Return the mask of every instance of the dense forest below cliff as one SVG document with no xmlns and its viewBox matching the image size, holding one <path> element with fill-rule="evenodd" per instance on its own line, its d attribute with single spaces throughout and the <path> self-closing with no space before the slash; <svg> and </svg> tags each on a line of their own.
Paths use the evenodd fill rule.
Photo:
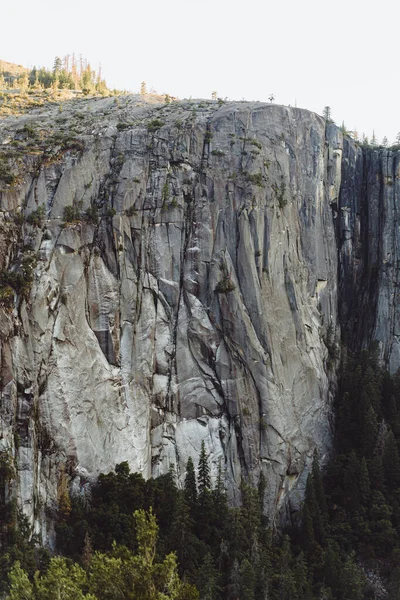
<svg viewBox="0 0 400 600">
<path fill-rule="evenodd" d="M 376 352 L 364 352 L 356 356 L 344 356 L 336 408 L 337 429 L 335 454 L 321 474 L 317 454 L 307 481 L 305 499 L 301 512 L 293 516 L 293 523 L 281 532 L 263 514 L 264 480 L 260 480 L 258 490 L 242 483 L 242 506 L 229 508 L 223 482 L 223 464 L 216 480 L 212 483 L 204 445 L 199 457 L 189 458 L 183 490 L 178 488 L 173 467 L 167 475 L 145 481 L 141 475 L 130 472 L 127 462 L 117 465 L 115 471 L 100 476 L 95 486 L 82 485 L 72 497 L 65 486 L 60 485 L 59 502 L 55 511 L 57 539 L 56 554 L 65 558 L 50 558 L 49 552 L 42 548 L 18 514 L 14 504 L 5 502 L 5 489 L 12 470 L 4 455 L 1 461 L 1 578 L 3 592 L 12 584 L 9 599 L 48 598 L 57 581 L 70 588 L 60 598 L 183 598 L 246 600 L 293 600 L 387 598 L 394 600 L 400 598 L 400 376 L 390 376 L 378 363 Z M 149 587 L 140 591 L 135 582 L 139 576 L 136 569 L 145 569 Z M 166 568 L 177 585 L 172 589 L 159 573 L 166 573 Z M 157 527 L 153 514 L 159 527 L 157 551 L 155 547 Z"/>
</svg>

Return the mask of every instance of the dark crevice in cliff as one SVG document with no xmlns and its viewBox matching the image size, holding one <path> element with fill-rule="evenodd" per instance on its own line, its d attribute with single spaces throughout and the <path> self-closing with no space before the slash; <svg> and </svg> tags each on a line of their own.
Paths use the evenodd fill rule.
<svg viewBox="0 0 400 600">
<path fill-rule="evenodd" d="M 395 316 L 390 291 L 392 284 L 393 257 L 397 256 L 397 234 L 394 228 L 397 217 L 397 205 L 392 181 L 396 181 L 396 160 L 390 150 L 358 147 L 353 141 L 345 138 L 342 166 L 342 178 L 339 201 L 339 213 L 336 230 L 339 261 L 338 300 L 343 343 L 352 351 L 356 352 L 367 347 L 379 336 L 378 325 L 382 310 L 388 310 L 387 318 L 393 328 L 395 321 Z M 390 359 L 391 349 L 390 340 L 382 340 L 386 349 L 383 358 L 387 364 Z M 389 176 L 389 165 L 392 161 L 392 170 Z M 379 307 L 382 300 L 387 308 Z M 391 338 L 395 334 L 391 329 Z M 391 239 L 388 245 L 388 234 Z"/>
<path fill-rule="evenodd" d="M 176 373 L 177 371 L 176 359 L 177 347 L 177 341 L 179 318 L 182 299 L 189 312 L 189 304 L 187 301 L 185 289 L 185 271 L 187 255 L 187 251 L 193 234 L 194 220 L 194 198 L 192 194 L 185 195 L 184 212 L 184 228 L 181 235 L 180 264 L 179 283 L 179 289 L 176 312 L 172 326 L 172 330 L 173 346 L 174 350 L 170 360 L 171 364 L 168 374 L 168 380 L 166 396 L 167 408 L 172 412 L 174 408 L 173 403 L 174 395 L 171 390 L 173 365 Z"/>
</svg>

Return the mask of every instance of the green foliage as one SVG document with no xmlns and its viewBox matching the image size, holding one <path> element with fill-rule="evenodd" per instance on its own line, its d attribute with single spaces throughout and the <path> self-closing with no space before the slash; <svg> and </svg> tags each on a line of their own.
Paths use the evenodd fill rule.
<svg viewBox="0 0 400 600">
<path fill-rule="evenodd" d="M 167 180 L 162 189 L 162 193 L 161 193 L 163 205 L 167 203 L 169 199 L 170 194 L 170 190 L 169 183 Z"/>
<path fill-rule="evenodd" d="M 135 215 L 137 211 L 136 210 L 133 205 L 129 207 L 125 210 L 125 212 L 126 216 L 131 217 Z"/>
<path fill-rule="evenodd" d="M 282 180 L 280 185 L 275 182 L 271 186 L 274 193 L 275 197 L 278 202 L 279 208 L 282 209 L 287 205 L 286 188 L 286 183 Z"/>
<path fill-rule="evenodd" d="M 201 599 L 220 600 L 321 600 L 363 599 L 371 596 L 362 565 L 380 573 L 391 597 L 396 598 L 400 579 L 400 374 L 392 377 L 379 366 L 376 353 L 364 351 L 357 356 L 344 355 L 337 405 L 336 452 L 323 477 L 316 451 L 309 469 L 304 505 L 298 518 L 299 524 L 273 536 L 263 512 L 265 481 L 262 476 L 257 490 L 242 482 L 240 507 L 229 508 L 224 483 L 223 465 L 219 465 L 217 476 L 213 478 L 205 442 L 201 446 L 199 456 L 188 460 L 183 490 L 178 489 L 174 467 L 163 476 L 145 481 L 140 474 L 131 474 L 127 462 L 116 465 L 115 472 L 100 476 L 87 501 L 72 498 L 71 513 L 61 515 L 56 527 L 58 550 L 83 566 L 61 559 L 32 581 L 36 565 L 34 554 L 24 546 L 28 559 L 22 567 L 30 576 L 26 578 L 18 564 L 12 572 L 12 598 L 43 598 L 62 581 L 76 598 L 118 599 L 133 597 L 140 600 L 174 598 L 181 600 L 197 599 L 199 590 Z M 0 540 L 8 552 L 2 564 L 3 574 L 21 554 L 11 540 Z M 5 472 L 13 478 L 13 462 L 5 461 Z"/>
<path fill-rule="evenodd" d="M 37 257 L 33 252 L 27 251 L 16 263 L 13 267 L 13 270 L 3 271 L 0 272 L 0 296 L 3 303 L 9 307 L 11 304 L 11 296 L 10 287 L 19 295 L 27 297 L 30 292 L 31 286 L 33 282 L 34 270 L 37 264 Z"/>
<path fill-rule="evenodd" d="M 225 270 L 223 270 L 222 277 L 217 284 L 216 289 L 215 287 L 215 292 L 219 294 L 224 293 L 224 294 L 229 293 L 235 290 L 236 286 L 234 282 L 232 281 L 231 277 L 231 273 L 230 273 Z"/>
<path fill-rule="evenodd" d="M 204 440 L 202 440 L 201 446 L 201 450 L 199 460 L 198 473 L 198 477 L 199 497 L 206 493 L 209 493 L 211 489 L 210 471 L 208 463 L 208 458 L 206 453 Z"/>
<path fill-rule="evenodd" d="M 99 220 L 99 216 L 98 209 L 96 205 L 92 205 L 84 212 L 84 217 L 86 221 L 95 225 L 97 225 Z"/>
<path fill-rule="evenodd" d="M 265 187 L 264 181 L 264 177 L 262 173 L 250 173 L 246 171 L 243 174 L 247 180 L 249 182 L 252 184 L 262 188 Z"/>
<path fill-rule="evenodd" d="M 259 141 L 254 139 L 250 139 L 250 144 L 256 147 L 261 150 L 262 149 L 262 145 Z"/>
<path fill-rule="evenodd" d="M 134 127 L 134 123 L 128 122 L 118 122 L 116 126 L 118 131 L 123 131 L 127 129 L 132 129 L 130 128 Z"/>
<path fill-rule="evenodd" d="M 331 111 L 331 107 L 329 106 L 325 106 L 323 110 L 323 117 L 326 121 L 328 123 L 333 123 Z"/>
<path fill-rule="evenodd" d="M 332 323 L 330 323 L 327 329 L 326 334 L 324 338 L 324 342 L 327 348 L 328 352 L 328 366 L 334 366 L 340 355 L 339 348 L 335 334 L 334 328 Z"/>
<path fill-rule="evenodd" d="M 106 211 L 106 216 L 111 218 L 115 216 L 116 214 L 116 209 L 113 207 L 108 207 Z"/>
<path fill-rule="evenodd" d="M 8 284 L 0 284 L 0 307 L 8 309 L 12 309 L 14 305 L 14 291 L 12 287 Z M 0 279 L 1 277 L 1 272 L 0 274 Z"/>
<path fill-rule="evenodd" d="M 33 595 L 33 587 L 26 572 L 21 568 L 19 561 L 16 561 L 13 566 L 8 575 L 10 588 L 9 591 L 9 600 L 32 600 L 34 596 Z"/>
<path fill-rule="evenodd" d="M 8 185 L 13 185 L 17 183 L 18 179 L 18 178 L 7 163 L 0 162 L 0 181 L 1 181 Z"/>
<path fill-rule="evenodd" d="M 185 500 L 192 511 L 194 511 L 197 503 L 197 487 L 195 470 L 193 461 L 192 457 L 189 457 L 187 463 L 185 480 L 184 487 L 184 496 Z"/>
<path fill-rule="evenodd" d="M 31 224 L 37 227 L 41 227 L 43 225 L 43 221 L 45 217 L 46 211 L 45 212 L 45 207 L 42 203 L 38 208 L 34 210 L 27 216 L 26 221 Z"/>
<path fill-rule="evenodd" d="M 151 510 L 147 513 L 143 510 L 138 510 L 134 513 L 137 535 L 137 551 L 134 553 L 125 547 L 114 544 L 111 551 L 107 553 L 96 552 L 90 559 L 86 570 L 76 563 L 72 563 L 63 557 L 53 557 L 45 573 L 36 572 L 33 583 L 17 561 L 9 574 L 10 590 L 8 600 L 73 600 L 124 600 L 129 597 L 138 600 L 183 600 L 187 598 L 198 599 L 198 594 L 195 588 L 189 584 L 181 582 L 178 574 L 175 554 L 171 553 L 159 562 L 156 557 L 156 549 L 158 530 L 156 519 Z"/>
<path fill-rule="evenodd" d="M 164 122 L 159 119 L 153 119 L 148 123 L 147 128 L 149 132 L 154 132 L 161 128 L 164 124 Z"/>
<path fill-rule="evenodd" d="M 65 207 L 64 208 L 63 215 L 63 219 L 64 223 L 73 223 L 78 221 L 81 219 L 81 215 L 78 207 L 74 205 L 70 205 Z"/>
</svg>

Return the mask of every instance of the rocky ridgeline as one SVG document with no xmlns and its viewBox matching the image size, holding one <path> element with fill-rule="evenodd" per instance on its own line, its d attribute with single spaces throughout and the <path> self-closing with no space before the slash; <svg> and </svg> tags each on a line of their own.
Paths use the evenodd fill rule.
<svg viewBox="0 0 400 600">
<path fill-rule="evenodd" d="M 366 154 L 320 117 L 308 111 L 267 104 L 188 101 L 154 106 L 135 96 L 76 100 L 45 105 L 21 116 L 0 120 L 0 302 L 1 368 L 0 457 L 8 464 L 9 494 L 15 494 L 32 523 L 48 542 L 52 540 L 52 522 L 60 495 L 68 485 L 72 493 L 83 493 L 92 478 L 124 460 L 147 477 L 165 472 L 173 463 L 182 482 L 188 457 L 197 457 L 204 439 L 214 476 L 221 462 L 232 501 L 239 501 L 241 477 L 256 484 L 262 471 L 267 478 L 266 506 L 273 517 L 282 506 L 295 511 L 303 492 L 307 470 L 316 446 L 323 458 L 332 444 L 330 419 L 338 354 L 338 306 L 350 346 L 378 338 L 393 371 L 398 365 L 396 322 L 397 230 L 395 204 L 397 155 L 386 150 Z"/>
</svg>

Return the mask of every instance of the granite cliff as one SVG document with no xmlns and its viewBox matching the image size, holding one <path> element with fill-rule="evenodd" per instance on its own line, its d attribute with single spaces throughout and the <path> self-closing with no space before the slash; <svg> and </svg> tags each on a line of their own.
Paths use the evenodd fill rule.
<svg viewBox="0 0 400 600">
<path fill-rule="evenodd" d="M 397 224 L 398 154 L 390 150 L 363 150 L 316 114 L 304 110 L 257 103 L 182 102 L 152 106 L 133 96 L 67 102 L 0 121 L 1 406 L 0 411 L 0 449 L 2 460 L 12 465 L 7 486 L 45 542 L 52 542 L 52 522 L 60 495 L 67 485 L 73 494 L 86 494 L 92 478 L 125 459 L 146 477 L 166 472 L 173 463 L 182 482 L 188 457 L 196 457 L 204 439 L 214 476 L 222 463 L 231 500 L 240 501 L 240 478 L 256 483 L 263 471 L 267 482 L 265 505 L 271 516 L 297 508 L 315 447 L 323 458 L 331 448 L 333 400 L 341 329 L 350 348 L 360 347 L 377 338 L 382 356 L 394 371 L 399 365 L 397 294 L 398 260 Z"/>
</svg>

